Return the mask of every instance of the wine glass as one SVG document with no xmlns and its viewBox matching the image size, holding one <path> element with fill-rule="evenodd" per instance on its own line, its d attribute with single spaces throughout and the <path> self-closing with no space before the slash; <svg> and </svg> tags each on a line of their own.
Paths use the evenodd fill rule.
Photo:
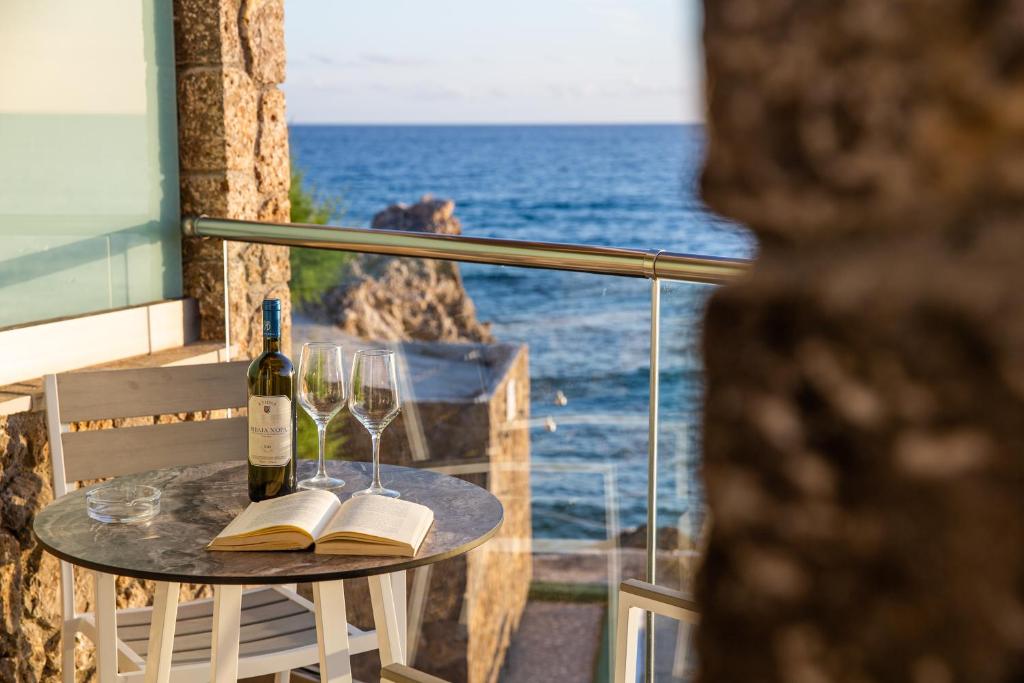
<svg viewBox="0 0 1024 683">
<path fill-rule="evenodd" d="M 345 407 L 345 392 L 343 362 L 341 348 L 338 344 L 327 342 L 310 342 L 302 345 L 298 377 L 298 396 L 300 404 L 316 425 L 318 433 L 319 452 L 317 473 L 314 477 L 300 481 L 297 486 L 302 489 L 334 489 L 343 487 L 345 482 L 326 473 L 325 458 L 326 429 L 329 421 Z"/>
<path fill-rule="evenodd" d="M 397 498 L 401 493 L 383 487 L 380 480 L 379 450 L 381 433 L 400 412 L 400 399 L 396 372 L 394 352 L 384 349 L 358 350 L 354 356 L 350 386 L 349 410 L 369 432 L 372 440 L 373 468 L 373 479 L 370 487 L 352 495 L 379 495 Z"/>
</svg>

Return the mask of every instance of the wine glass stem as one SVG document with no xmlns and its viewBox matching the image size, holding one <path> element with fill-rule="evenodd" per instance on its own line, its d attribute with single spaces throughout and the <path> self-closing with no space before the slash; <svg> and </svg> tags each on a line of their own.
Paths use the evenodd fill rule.
<svg viewBox="0 0 1024 683">
<path fill-rule="evenodd" d="M 380 449 L 380 432 L 376 431 L 371 431 L 373 470 L 373 479 L 371 485 L 371 489 L 378 489 L 382 488 L 380 477 L 380 466 L 379 455 Z"/>
<path fill-rule="evenodd" d="M 325 453 L 326 431 L 326 424 L 319 422 L 317 422 L 319 448 L 318 467 L 318 471 L 316 477 L 321 479 L 326 478 Z"/>
</svg>

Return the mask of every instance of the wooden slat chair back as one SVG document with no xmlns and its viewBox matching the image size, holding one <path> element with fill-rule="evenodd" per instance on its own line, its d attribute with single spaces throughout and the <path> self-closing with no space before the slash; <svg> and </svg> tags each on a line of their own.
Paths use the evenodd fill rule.
<svg viewBox="0 0 1024 683">
<path fill-rule="evenodd" d="M 695 603 L 688 599 L 681 592 L 637 580 L 631 579 L 621 583 L 618 595 L 618 607 L 614 651 L 615 683 L 635 683 L 637 676 L 637 640 L 641 620 L 645 612 L 650 612 L 691 624 L 697 624 L 699 620 L 699 612 Z"/>
<path fill-rule="evenodd" d="M 248 361 L 223 363 L 59 374 L 44 377 L 48 432 L 51 449 L 56 497 L 75 489 L 78 481 L 126 475 L 158 468 L 246 458 L 246 417 L 235 417 L 71 432 L 70 425 L 79 422 L 231 409 L 247 406 L 246 373 Z M 149 631 L 151 608 L 114 611 L 112 576 L 95 573 L 96 594 L 109 597 L 96 607 L 106 624 L 117 624 L 109 632 L 97 627 L 96 615 L 75 613 L 73 566 L 61 561 L 62 655 L 63 682 L 74 683 L 75 635 L 80 631 L 95 643 L 100 654 L 99 683 L 141 681 L 147 639 L 135 631 Z M 277 586 L 248 591 L 243 597 L 241 634 L 242 652 L 251 651 L 250 662 L 240 661 L 240 671 L 277 674 L 276 681 L 288 681 L 288 669 L 317 662 L 313 605 L 294 593 L 294 586 Z M 195 643 L 185 641 L 209 638 L 209 634 L 175 635 L 171 681 L 209 681 L 209 658 L 179 656 L 178 647 L 195 649 Z M 212 600 L 199 600 L 179 605 L 178 618 L 211 620 Z M 270 645 L 283 638 L 268 638 L 278 619 L 287 643 L 275 650 Z M 360 642 L 362 651 L 375 647 L 375 636 L 371 632 Z"/>
<path fill-rule="evenodd" d="M 124 475 L 168 466 L 206 463 L 245 457 L 246 418 L 242 417 L 73 432 L 69 431 L 71 423 L 91 421 L 239 408 L 247 404 L 245 376 L 248 361 L 171 367 L 72 373 L 45 377 L 46 399 L 54 469 L 55 494 L 59 496 L 74 488 L 77 481 Z"/>
</svg>

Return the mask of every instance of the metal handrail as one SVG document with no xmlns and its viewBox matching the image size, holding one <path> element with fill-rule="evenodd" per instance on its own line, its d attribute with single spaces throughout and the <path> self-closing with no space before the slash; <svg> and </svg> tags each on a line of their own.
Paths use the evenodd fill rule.
<svg viewBox="0 0 1024 683">
<path fill-rule="evenodd" d="M 584 272 L 598 274 L 720 284 L 732 281 L 749 267 L 749 261 L 649 250 L 462 236 L 393 230 L 236 220 L 202 216 L 183 218 L 181 231 L 188 236 L 213 237 L 236 241 L 414 257 L 451 260 L 466 262 Z"/>
<path fill-rule="evenodd" d="M 584 272 L 596 274 L 649 278 L 651 287 L 648 448 L 647 532 L 646 543 L 646 580 L 653 584 L 656 580 L 658 432 L 659 394 L 660 280 L 671 280 L 723 285 L 741 275 L 749 266 L 750 261 L 647 250 L 461 236 L 393 230 L 234 220 L 201 216 L 183 218 L 182 231 L 185 236 L 213 237 L 236 241 L 466 262 Z M 653 682 L 654 640 L 653 616 L 648 614 L 645 642 L 646 662 L 645 681 Z M 225 302 L 227 298 L 227 278 L 225 270 Z M 226 312 L 231 308 L 225 303 Z"/>
</svg>

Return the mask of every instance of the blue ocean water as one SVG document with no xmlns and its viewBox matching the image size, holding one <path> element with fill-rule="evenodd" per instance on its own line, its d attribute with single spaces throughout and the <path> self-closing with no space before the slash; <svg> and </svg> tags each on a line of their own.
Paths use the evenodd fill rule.
<svg viewBox="0 0 1024 683">
<path fill-rule="evenodd" d="M 412 203 L 425 194 L 454 199 L 465 235 L 659 249 L 720 256 L 750 257 L 755 242 L 745 230 L 706 211 L 696 195 L 704 141 L 700 126 L 650 125 L 557 126 L 292 126 L 289 131 L 293 161 L 320 195 L 340 196 L 344 206 L 338 222 L 365 227 L 376 212 L 394 202 Z M 480 319 L 491 322 L 498 339 L 527 343 L 530 348 L 534 530 L 539 537 L 600 539 L 620 528 L 635 527 L 645 521 L 650 291 L 647 281 L 576 273 L 464 264 L 461 272 Z M 698 344 L 700 314 L 711 287 L 687 283 L 662 284 L 662 323 L 659 512 L 664 525 L 674 526 L 686 513 L 700 512 L 702 497 L 698 481 L 701 372 Z"/>
</svg>

